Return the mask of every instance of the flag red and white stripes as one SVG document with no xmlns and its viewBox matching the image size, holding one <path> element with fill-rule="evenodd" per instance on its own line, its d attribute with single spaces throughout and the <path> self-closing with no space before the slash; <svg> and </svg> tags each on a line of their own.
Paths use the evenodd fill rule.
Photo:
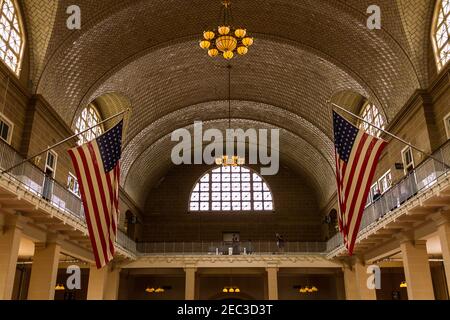
<svg viewBox="0 0 450 320">
<path fill-rule="evenodd" d="M 343 235 L 345 245 L 350 255 L 352 255 L 357 235 L 359 231 L 361 221 L 367 199 L 380 155 L 387 144 L 387 142 L 367 134 L 363 129 L 358 129 L 335 112 L 333 112 L 336 164 L 336 174 L 338 201 L 340 210 L 338 220 L 340 230 Z"/>
<path fill-rule="evenodd" d="M 87 224 L 90 238 L 96 262 L 97 268 L 101 268 L 108 264 L 114 257 L 115 249 L 115 243 L 117 231 L 117 224 L 119 197 L 120 164 L 122 131 L 122 120 L 118 125 L 92 141 L 68 151 L 72 161 L 78 180 Z"/>
</svg>

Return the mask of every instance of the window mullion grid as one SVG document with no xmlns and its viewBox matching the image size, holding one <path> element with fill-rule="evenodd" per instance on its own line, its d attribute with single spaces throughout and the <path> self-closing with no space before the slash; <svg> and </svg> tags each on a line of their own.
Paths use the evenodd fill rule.
<svg viewBox="0 0 450 320">
<path fill-rule="evenodd" d="M 243 171 L 241 167 L 240 170 L 240 178 L 239 185 L 240 201 L 239 199 L 240 205 L 240 212 L 243 212 L 243 201 L 242 197 L 243 191 Z"/>
<path fill-rule="evenodd" d="M 255 211 L 254 200 L 253 195 L 254 197 L 254 187 L 253 174 L 254 173 L 250 172 L 250 202 L 251 210 L 254 211 Z"/>
<path fill-rule="evenodd" d="M 212 207 L 213 199 L 212 201 L 213 187 L 213 171 L 211 171 L 210 182 L 210 192 L 209 205 L 209 209 L 208 211 L 212 212 L 213 210 L 213 205 Z"/>
</svg>

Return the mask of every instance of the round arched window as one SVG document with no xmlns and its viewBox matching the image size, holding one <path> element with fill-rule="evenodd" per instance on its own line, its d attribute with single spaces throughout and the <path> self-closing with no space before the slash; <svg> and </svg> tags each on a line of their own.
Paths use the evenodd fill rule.
<svg viewBox="0 0 450 320">
<path fill-rule="evenodd" d="M 437 63 L 439 70 L 443 68 L 450 60 L 450 43 L 449 39 L 450 31 L 450 0 L 438 0 L 437 5 L 433 28 L 433 41 Z"/>
<path fill-rule="evenodd" d="M 0 57 L 9 68 L 19 76 L 24 44 L 24 36 L 21 17 L 15 0 L 0 0 L 1 15 L 0 16 Z"/>
<path fill-rule="evenodd" d="M 233 167 L 219 167 L 205 173 L 199 180 L 194 187 L 190 196 L 189 211 L 194 212 L 204 211 L 223 212 L 274 211 L 274 206 L 272 193 L 268 185 L 262 177 L 251 169 L 239 166 Z"/>
<path fill-rule="evenodd" d="M 92 129 L 85 132 L 79 135 L 78 145 L 81 145 L 90 141 L 101 135 L 103 133 L 103 129 L 102 125 L 97 125 L 101 122 L 101 118 L 96 108 L 91 105 L 82 110 L 81 114 L 77 119 L 75 123 L 75 133 L 77 134 L 82 132 L 89 128 L 93 127 Z"/>
<path fill-rule="evenodd" d="M 368 134 L 378 137 L 381 135 L 381 131 L 375 128 L 374 126 L 379 127 L 377 128 L 385 129 L 386 125 L 385 119 L 378 109 L 375 105 L 371 103 L 367 103 L 361 113 L 361 117 L 367 122 L 361 121 L 360 128 L 364 129 Z M 369 123 L 373 125 L 372 127 Z"/>
</svg>

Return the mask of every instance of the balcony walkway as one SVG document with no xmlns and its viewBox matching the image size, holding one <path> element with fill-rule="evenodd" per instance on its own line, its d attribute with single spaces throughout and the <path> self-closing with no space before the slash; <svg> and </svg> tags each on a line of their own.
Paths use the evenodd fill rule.
<svg viewBox="0 0 450 320">
<path fill-rule="evenodd" d="M 425 216 L 444 206 L 450 205 L 450 177 L 449 170 L 433 159 L 428 159 L 401 181 L 392 187 L 379 199 L 365 209 L 354 253 L 367 249 L 392 238 L 393 234 L 424 220 Z M 9 173 L 0 176 L 0 202 L 2 211 L 12 213 L 19 212 L 35 224 L 42 226 L 46 230 L 63 234 L 68 240 L 91 251 L 81 200 L 59 183 L 45 176 L 41 170 L 31 163 L 25 163 Z M 233 244 L 220 242 L 136 243 L 127 237 L 123 232 L 119 231 L 116 244 L 118 253 L 127 259 L 133 260 L 147 257 L 182 256 L 206 256 L 224 259 L 236 259 L 236 257 L 250 257 L 259 256 L 270 257 L 307 255 L 321 257 L 325 255 L 329 259 L 346 254 L 341 235 L 337 234 L 326 243 L 286 242 L 283 250 L 279 250 L 275 242 L 259 241 L 252 243 L 239 243 L 237 249 Z M 23 160 L 17 152 L 4 142 L 0 142 L 0 168 L 5 169 Z M 450 141 L 436 152 L 435 156 L 445 162 L 450 164 Z"/>
<path fill-rule="evenodd" d="M 393 186 L 377 200 L 371 204 L 365 209 L 355 247 L 355 255 L 392 239 L 397 234 L 405 230 L 413 228 L 430 219 L 430 215 L 442 208 L 450 206 L 450 169 L 430 157 L 398 183 Z M 342 234 L 338 233 L 327 242 L 328 259 L 347 254 L 343 243 Z M 433 154 L 438 160 L 450 165 L 450 140 Z"/>
</svg>

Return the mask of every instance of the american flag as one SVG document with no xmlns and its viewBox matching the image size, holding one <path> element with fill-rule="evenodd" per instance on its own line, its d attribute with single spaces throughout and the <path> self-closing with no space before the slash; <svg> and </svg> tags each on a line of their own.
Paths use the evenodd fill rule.
<svg viewBox="0 0 450 320">
<path fill-rule="evenodd" d="M 102 135 L 91 141 L 78 147 L 68 150 L 78 179 L 87 224 L 91 242 L 96 262 L 97 268 L 101 268 L 108 264 L 113 258 L 115 251 L 114 245 L 117 232 L 117 224 L 119 193 L 120 163 L 123 122 L 122 121 Z"/>
<path fill-rule="evenodd" d="M 363 129 L 359 129 L 347 121 L 333 110 L 333 120 L 335 145 L 336 167 L 337 190 L 339 207 L 339 216 L 338 221 L 340 230 L 343 235 L 345 245 L 350 255 L 352 255 L 361 220 L 376 168 L 381 153 L 387 144 L 384 140 L 378 139 L 366 133 Z"/>
</svg>

